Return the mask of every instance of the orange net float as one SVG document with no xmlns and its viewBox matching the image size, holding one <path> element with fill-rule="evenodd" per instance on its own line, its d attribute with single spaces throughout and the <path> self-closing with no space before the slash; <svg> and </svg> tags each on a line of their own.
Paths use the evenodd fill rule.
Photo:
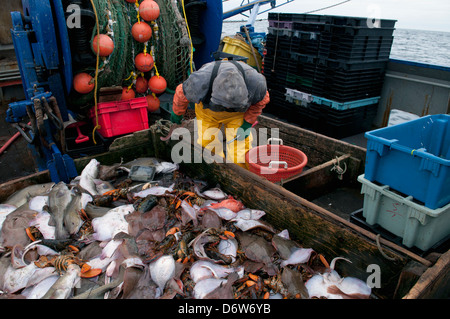
<svg viewBox="0 0 450 319">
<path fill-rule="evenodd" d="M 81 94 L 85 94 L 89 93 L 94 89 L 95 83 L 92 76 L 87 73 L 78 73 L 73 79 L 73 86 L 75 90 L 76 91 Z"/>
<path fill-rule="evenodd" d="M 140 76 L 136 79 L 135 88 L 137 93 L 145 93 L 148 89 L 148 82 L 144 77 Z"/>
<path fill-rule="evenodd" d="M 123 89 L 121 98 L 122 102 L 123 100 L 127 100 L 135 98 L 135 91 L 132 89 L 127 87 L 123 87 Z"/>
<path fill-rule="evenodd" d="M 92 45 L 92 49 L 94 53 L 97 53 L 97 47 L 98 49 L 99 56 L 104 57 L 108 56 L 113 52 L 114 48 L 114 42 L 108 35 L 102 34 L 97 35 L 93 38 Z"/>
<path fill-rule="evenodd" d="M 146 72 L 150 71 L 153 67 L 154 65 L 154 61 L 152 55 L 147 53 L 139 53 L 135 58 L 135 65 L 137 69 L 141 72 Z"/>
<path fill-rule="evenodd" d="M 152 30 L 150 26 L 145 22 L 143 21 L 139 21 L 134 24 L 131 30 L 132 35 L 135 40 L 141 43 L 145 43 L 146 42 L 151 38 L 152 34 Z"/>
<path fill-rule="evenodd" d="M 156 75 L 150 78 L 148 82 L 148 86 L 151 91 L 156 94 L 160 94 L 164 92 L 165 91 L 167 87 L 167 83 L 165 79 L 162 76 Z"/>
<path fill-rule="evenodd" d="M 159 98 L 152 94 L 153 95 L 147 95 L 146 97 L 147 103 L 147 107 L 148 111 L 153 112 L 154 112 L 159 109 L 160 105 L 160 101 Z"/>
<path fill-rule="evenodd" d="M 160 14 L 160 10 L 159 6 L 155 1 L 151 0 L 144 0 L 139 6 L 139 13 L 142 18 L 146 21 L 152 21 L 156 20 L 159 16 Z"/>
</svg>

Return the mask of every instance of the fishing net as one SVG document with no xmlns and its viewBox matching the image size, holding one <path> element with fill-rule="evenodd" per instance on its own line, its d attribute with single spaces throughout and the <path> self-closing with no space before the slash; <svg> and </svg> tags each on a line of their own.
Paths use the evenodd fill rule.
<svg viewBox="0 0 450 319">
<path fill-rule="evenodd" d="M 138 20 L 138 9 L 135 3 L 129 3 L 124 0 L 93 0 L 99 24 L 99 32 L 110 36 L 114 43 L 115 48 L 112 54 L 106 57 L 100 57 L 98 75 L 98 88 L 117 86 L 127 87 L 133 84 L 135 77 L 140 74 L 134 63 L 135 56 L 145 50 L 145 44 L 134 40 L 131 33 L 131 28 Z M 147 45 L 147 53 L 153 54 L 156 67 L 144 75 L 147 79 L 157 72 L 166 79 L 168 90 L 174 90 L 176 86 L 187 78 L 190 60 L 190 43 L 185 22 L 182 13 L 181 0 L 155 0 L 160 9 L 160 16 L 153 22 L 148 22 L 152 27 L 152 36 Z M 71 103 L 83 109 L 88 109 L 93 103 L 94 91 L 89 94 L 79 95 Z M 86 72 L 94 76 L 96 68 L 95 64 L 76 72 Z M 91 42 L 97 33 L 97 29 L 95 25 L 92 30 Z"/>
<path fill-rule="evenodd" d="M 144 51 L 144 44 L 134 40 L 131 34 L 131 27 L 138 21 L 137 14 L 137 9 L 135 4 L 129 3 L 123 0 L 93 0 L 97 12 L 99 24 L 100 33 L 109 35 L 114 43 L 115 49 L 112 54 L 100 60 L 98 79 L 98 87 L 106 87 L 118 85 L 129 86 L 132 82 L 132 77 L 130 77 L 131 72 L 135 70 L 134 61 L 134 55 Z M 94 26 L 91 41 L 97 33 L 97 29 Z M 92 70 L 95 72 L 95 65 Z"/>
<path fill-rule="evenodd" d="M 186 79 L 190 61 L 190 42 L 184 19 L 182 15 L 181 1 L 173 0 L 156 0 L 160 8 L 160 16 L 157 20 L 159 31 L 159 38 L 155 41 L 156 59 L 156 64 L 160 74 L 164 76 L 168 84 L 168 88 L 174 90 L 178 84 L 182 82 Z"/>
</svg>

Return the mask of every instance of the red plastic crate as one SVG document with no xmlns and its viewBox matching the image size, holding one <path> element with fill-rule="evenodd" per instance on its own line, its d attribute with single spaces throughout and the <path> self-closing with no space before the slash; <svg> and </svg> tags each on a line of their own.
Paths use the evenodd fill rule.
<svg viewBox="0 0 450 319">
<path fill-rule="evenodd" d="M 115 101 L 98 103 L 98 122 L 101 127 L 97 131 L 104 137 L 111 137 L 131 133 L 148 128 L 148 118 L 147 103 L 146 96 L 123 101 Z M 96 125 L 95 113 L 95 109 L 93 108 L 89 111 L 89 115 L 93 122 L 94 126 Z"/>
</svg>

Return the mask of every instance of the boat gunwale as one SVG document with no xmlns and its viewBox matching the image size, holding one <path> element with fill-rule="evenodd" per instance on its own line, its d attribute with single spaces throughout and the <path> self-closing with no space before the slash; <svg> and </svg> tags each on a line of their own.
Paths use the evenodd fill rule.
<svg viewBox="0 0 450 319">
<path fill-rule="evenodd" d="M 229 166 L 240 175 L 245 176 L 252 180 L 256 180 L 258 184 L 265 186 L 270 189 L 275 191 L 280 196 L 290 193 L 290 199 L 297 203 L 306 207 L 325 220 L 345 229 L 362 237 L 367 241 L 374 241 L 375 235 L 352 223 L 304 199 L 297 195 L 292 193 L 285 189 L 280 185 L 276 185 L 242 168 L 235 164 L 223 164 Z M 425 266 L 429 269 L 435 265 L 435 264 L 402 248 L 391 242 L 381 238 L 380 242 L 383 246 L 388 247 L 389 251 L 395 255 L 402 256 L 407 260 L 414 260 Z M 0 185 L 0 194 L 6 194 L 2 191 L 11 191 L 11 185 L 23 185 L 28 182 L 33 183 L 33 180 L 39 180 L 39 184 L 50 180 L 50 176 L 47 170 L 1 184 Z M 136 137 L 134 135 L 140 135 L 142 145 L 153 148 L 146 154 L 149 156 L 158 155 L 157 143 L 163 143 L 160 141 L 156 141 L 159 135 L 152 133 L 153 127 L 146 130 L 129 135 L 124 137 L 125 140 Z M 107 152 L 84 158 L 75 160 L 79 172 L 91 158 L 109 158 L 112 152 Z M 117 146 L 115 152 L 120 152 L 125 153 L 131 148 L 127 147 L 122 149 Z M 416 289 L 414 296 L 419 297 L 424 293 Z M 448 275 L 448 267 L 445 267 L 445 272 L 442 276 Z M 444 253 L 439 260 L 444 259 Z"/>
</svg>

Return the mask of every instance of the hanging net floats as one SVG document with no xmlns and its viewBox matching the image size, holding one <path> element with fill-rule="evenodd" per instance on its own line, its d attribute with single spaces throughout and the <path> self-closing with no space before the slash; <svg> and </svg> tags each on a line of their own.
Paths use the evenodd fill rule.
<svg viewBox="0 0 450 319">
<path fill-rule="evenodd" d="M 189 41 L 186 41 L 186 24 L 184 20 L 180 21 L 181 3 L 176 0 L 145 0 L 141 1 L 133 0 L 91 0 L 92 5 L 95 9 L 98 26 L 98 35 L 97 26 L 93 28 L 91 39 L 92 51 L 99 56 L 98 68 L 93 66 L 78 71 L 91 76 L 92 78 L 86 88 L 79 93 L 86 94 L 89 100 L 94 94 L 93 84 L 97 75 L 97 88 L 117 86 L 126 87 L 128 91 L 134 88 L 137 94 L 143 94 L 142 79 L 149 81 L 153 76 L 157 76 L 159 85 L 157 91 L 162 87 L 164 82 L 167 89 L 174 90 L 177 85 L 186 79 L 191 58 L 190 54 Z M 136 82 L 139 77 L 143 77 L 139 82 L 139 89 L 136 88 Z M 74 80 L 87 79 L 87 75 L 79 78 L 74 77 Z M 74 83 L 74 89 L 80 87 Z M 89 87 L 92 91 L 86 92 Z M 160 94 L 154 91 L 150 92 Z"/>
</svg>

